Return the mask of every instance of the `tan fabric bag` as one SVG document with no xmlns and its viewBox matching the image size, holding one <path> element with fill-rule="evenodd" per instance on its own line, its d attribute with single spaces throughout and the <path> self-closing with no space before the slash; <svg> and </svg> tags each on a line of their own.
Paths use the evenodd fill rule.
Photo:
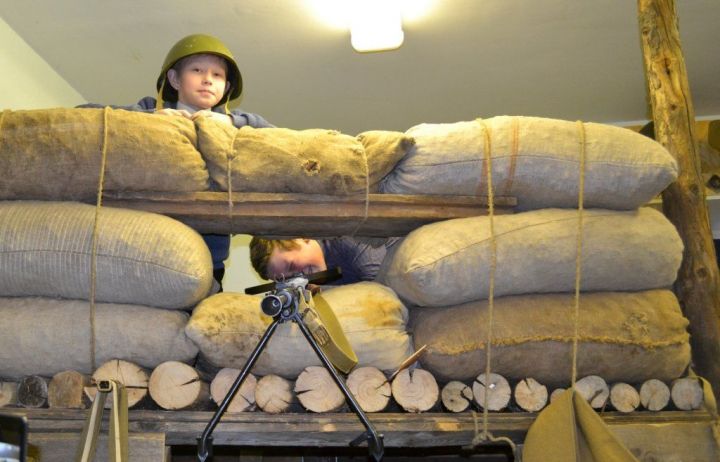
<svg viewBox="0 0 720 462">
<path fill-rule="evenodd" d="M 106 151 L 105 191 L 200 191 L 208 189 L 208 171 L 196 147 L 197 142 L 193 122 L 182 118 L 108 109 L 107 140 L 103 140 L 104 122 L 103 109 L 47 109 L 37 110 L 0 112 L 0 199 L 86 200 L 95 198 L 98 190 L 103 143 Z"/>
<path fill-rule="evenodd" d="M 407 311 L 392 290 L 377 283 L 364 282 L 323 290 L 323 297 L 333 309 L 359 361 L 359 366 L 374 366 L 384 370 L 394 369 L 412 352 L 410 339 L 405 330 Z M 201 353 L 215 366 L 241 368 L 271 322 L 271 318 L 263 314 L 260 308 L 261 297 L 230 293 L 220 293 L 206 299 L 197 306 L 186 329 L 187 334 L 200 348 Z M 295 323 L 284 323 L 278 327 L 252 371 L 260 375 L 275 374 L 294 380 L 306 366 L 322 364 Z"/>
<path fill-rule="evenodd" d="M 690 361 L 689 335 L 686 331 L 689 322 L 683 317 L 676 297 L 667 289 L 631 293 L 605 292 L 581 294 L 579 323 L 578 376 L 599 375 L 609 382 L 639 383 L 652 378 L 667 381 L 680 377 Z M 535 294 L 495 298 L 493 322 L 492 370 L 512 381 L 531 377 L 548 386 L 566 386 L 570 383 L 572 367 L 572 344 L 574 336 L 574 294 Z M 411 329 L 416 347 L 428 344 L 428 351 L 421 360 L 423 367 L 434 373 L 439 380 L 472 380 L 485 370 L 488 306 L 486 300 L 452 307 L 411 309 Z"/>
<path fill-rule="evenodd" d="M 138 304 L 168 308 L 186 308 L 194 305 L 209 293 L 213 282 L 211 257 L 207 246 L 199 234 L 182 223 L 165 216 L 144 212 L 104 207 L 99 210 L 96 280 L 96 301 L 101 302 Z M 95 206 L 69 202 L 0 201 L 0 296 L 39 296 L 88 300 L 90 293 L 92 242 Z"/>
<path fill-rule="evenodd" d="M 404 299 L 421 306 L 444 306 L 488 298 L 491 263 L 491 248 L 489 216 L 444 221 L 424 226 L 414 231 L 385 259 L 378 280 L 390 286 Z M 674 226 L 658 210 L 644 208 L 626 212 L 595 209 L 584 211 L 581 287 L 583 291 L 630 291 L 669 287 L 675 281 L 682 257 L 683 244 Z M 495 296 L 531 293 L 565 292 L 574 291 L 575 283 L 578 218 L 578 210 L 545 209 L 536 211 L 494 217 L 497 251 Z"/>
<path fill-rule="evenodd" d="M 90 363 L 90 309 L 88 301 L 17 297 L 0 299 L 0 377 L 13 378 L 34 374 L 49 377 L 64 370 L 74 370 L 87 374 L 94 372 Z M 111 359 L 125 359 L 147 368 L 153 368 L 163 362 L 173 360 L 191 363 L 197 354 L 197 347 L 185 336 L 184 329 L 189 317 L 187 313 L 133 305 L 107 304 L 97 304 L 95 318 L 96 367 Z"/>
<path fill-rule="evenodd" d="M 485 137 L 487 127 L 491 143 L 493 185 L 496 195 L 516 196 L 520 210 L 530 210 L 553 207 L 577 207 L 581 145 L 581 133 L 577 122 L 535 117 L 500 116 L 484 120 L 484 126 L 478 120 L 448 124 L 422 124 L 411 128 L 405 133 L 415 139 L 415 146 L 382 184 L 382 192 L 408 194 L 487 195 Z M 677 178 L 677 164 L 671 154 L 658 143 L 628 129 L 595 123 L 585 123 L 585 185 L 584 198 L 586 207 L 628 210 L 636 208 L 648 202 Z"/>
<path fill-rule="evenodd" d="M 228 190 L 229 184 L 228 177 L 231 172 L 231 187 L 232 191 L 343 195 L 364 194 L 367 189 L 376 190 L 379 182 L 412 145 L 412 140 L 403 134 L 394 132 L 367 132 L 356 138 L 332 130 L 312 129 L 299 131 L 283 128 L 269 128 L 255 129 L 251 127 L 236 128 L 210 119 L 200 119 L 196 122 L 200 149 L 207 162 L 211 177 L 222 190 Z"/>
</svg>

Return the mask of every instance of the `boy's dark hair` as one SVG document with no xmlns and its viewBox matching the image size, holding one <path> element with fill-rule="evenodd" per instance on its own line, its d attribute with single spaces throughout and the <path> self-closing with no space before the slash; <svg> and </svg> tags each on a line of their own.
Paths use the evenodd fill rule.
<svg viewBox="0 0 720 462">
<path fill-rule="evenodd" d="M 267 278 L 267 270 L 269 259 L 273 251 L 277 248 L 284 250 L 293 250 L 300 247 L 298 243 L 293 239 L 268 239 L 253 237 L 249 245 L 251 263 L 255 271 L 263 278 Z"/>
</svg>

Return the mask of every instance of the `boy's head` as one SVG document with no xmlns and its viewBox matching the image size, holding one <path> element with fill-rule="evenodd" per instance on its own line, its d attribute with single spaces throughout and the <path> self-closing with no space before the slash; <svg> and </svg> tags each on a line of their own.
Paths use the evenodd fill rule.
<svg viewBox="0 0 720 462">
<path fill-rule="evenodd" d="M 269 279 L 279 279 L 282 275 L 289 276 L 299 273 L 310 274 L 327 269 L 323 251 L 318 241 L 310 239 L 272 240 L 253 237 L 250 243 L 250 257 L 253 268 L 262 277 Z"/>
<path fill-rule="evenodd" d="M 160 75 L 157 81 L 158 99 L 158 107 L 162 108 L 162 101 L 179 101 L 203 109 L 208 109 L 227 102 L 240 96 L 242 89 L 242 79 L 241 74 L 232 54 L 226 46 L 218 39 L 209 35 L 195 34 L 186 37 L 177 42 L 168 53 L 163 64 Z M 206 66 L 209 72 L 205 75 L 213 76 L 213 71 L 220 69 L 224 71 L 222 86 L 211 95 L 198 90 L 193 90 L 190 77 L 193 72 L 193 65 L 201 65 Z M 191 93 L 199 98 L 188 98 Z M 210 106 L 204 106 L 215 102 Z"/>
</svg>

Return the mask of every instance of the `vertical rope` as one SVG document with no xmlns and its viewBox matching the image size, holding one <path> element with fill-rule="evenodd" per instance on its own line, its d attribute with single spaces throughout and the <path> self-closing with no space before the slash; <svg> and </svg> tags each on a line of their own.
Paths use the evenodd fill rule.
<svg viewBox="0 0 720 462">
<path fill-rule="evenodd" d="M 489 224 L 491 252 L 489 279 L 488 308 L 487 333 L 486 346 L 486 359 L 485 372 L 486 382 L 490 380 L 491 366 L 494 313 L 494 290 L 497 256 L 497 250 L 494 226 L 494 194 L 492 181 L 491 138 L 490 129 L 483 120 L 478 120 L 483 128 L 484 140 L 485 167 L 487 180 Z M 483 411 L 483 434 L 489 435 L 489 413 L 488 409 L 489 389 L 486 384 L 486 391 L 484 396 Z"/>
<path fill-rule="evenodd" d="M 97 263 L 98 232 L 99 226 L 99 216 L 102 202 L 105 174 L 107 151 L 108 125 L 108 119 L 109 107 L 106 106 L 103 111 L 103 129 L 101 151 L 101 157 L 97 196 L 92 235 L 91 260 L 90 283 L 90 346 L 91 370 L 93 371 L 97 368 L 96 359 L 96 327 L 95 323 L 96 307 L 95 301 L 96 295 Z"/>
<path fill-rule="evenodd" d="M 519 149 L 519 117 L 513 117 L 511 124 L 511 147 L 510 166 L 507 174 L 507 178 L 505 183 L 504 194 L 508 196 L 512 195 L 512 189 L 516 170 L 517 160 Z"/>
<path fill-rule="evenodd" d="M 0 133 L 2 133 L 2 126 L 5 116 L 6 113 L 11 111 L 9 110 L 2 110 L 4 111 L 0 112 Z"/>
<path fill-rule="evenodd" d="M 573 315 L 574 331 L 572 353 L 572 365 L 571 388 L 574 389 L 577 377 L 577 367 L 579 324 L 580 296 L 581 278 L 582 256 L 583 224 L 584 196 L 585 167 L 586 157 L 586 133 L 583 121 L 577 121 L 578 132 L 580 140 L 579 142 L 580 146 L 578 197 L 578 224 L 576 246 L 575 294 Z"/>
<path fill-rule="evenodd" d="M 367 154 L 364 148 L 362 149 L 365 171 L 365 189 L 364 208 L 364 212 L 363 217 L 349 236 L 354 237 L 356 234 L 367 220 L 369 213 L 369 199 L 370 181 L 369 166 L 368 161 Z"/>
<path fill-rule="evenodd" d="M 229 230 L 228 234 L 232 234 L 233 224 L 233 209 L 234 205 L 232 197 L 232 162 L 234 159 L 235 149 L 235 145 L 240 129 L 236 129 L 236 130 L 227 153 L 227 185 L 228 193 L 227 197 L 228 203 L 228 216 Z"/>
</svg>

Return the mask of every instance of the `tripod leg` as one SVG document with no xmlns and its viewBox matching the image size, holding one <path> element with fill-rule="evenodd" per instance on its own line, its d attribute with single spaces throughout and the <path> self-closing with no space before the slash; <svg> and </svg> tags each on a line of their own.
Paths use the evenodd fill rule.
<svg viewBox="0 0 720 462">
<path fill-rule="evenodd" d="M 365 433 L 351 442 L 351 445 L 357 445 L 365 438 L 368 442 L 368 448 L 371 456 L 377 461 L 382 459 L 384 451 L 383 436 L 377 433 L 374 427 L 342 379 L 338 374 L 335 368 L 320 347 L 315 339 L 312 335 L 300 314 L 296 313 L 291 319 L 298 324 L 305 337 L 345 396 L 354 412 L 355 412 L 367 430 Z"/>
<path fill-rule="evenodd" d="M 212 457 L 212 439 L 211 435 L 216 426 L 245 379 L 280 322 L 281 319 L 277 316 L 269 326 L 248 359 L 245 365 L 234 382 L 205 429 L 202 435 L 198 440 L 198 450 L 197 454 L 199 462 L 204 462 L 208 460 Z"/>
</svg>

